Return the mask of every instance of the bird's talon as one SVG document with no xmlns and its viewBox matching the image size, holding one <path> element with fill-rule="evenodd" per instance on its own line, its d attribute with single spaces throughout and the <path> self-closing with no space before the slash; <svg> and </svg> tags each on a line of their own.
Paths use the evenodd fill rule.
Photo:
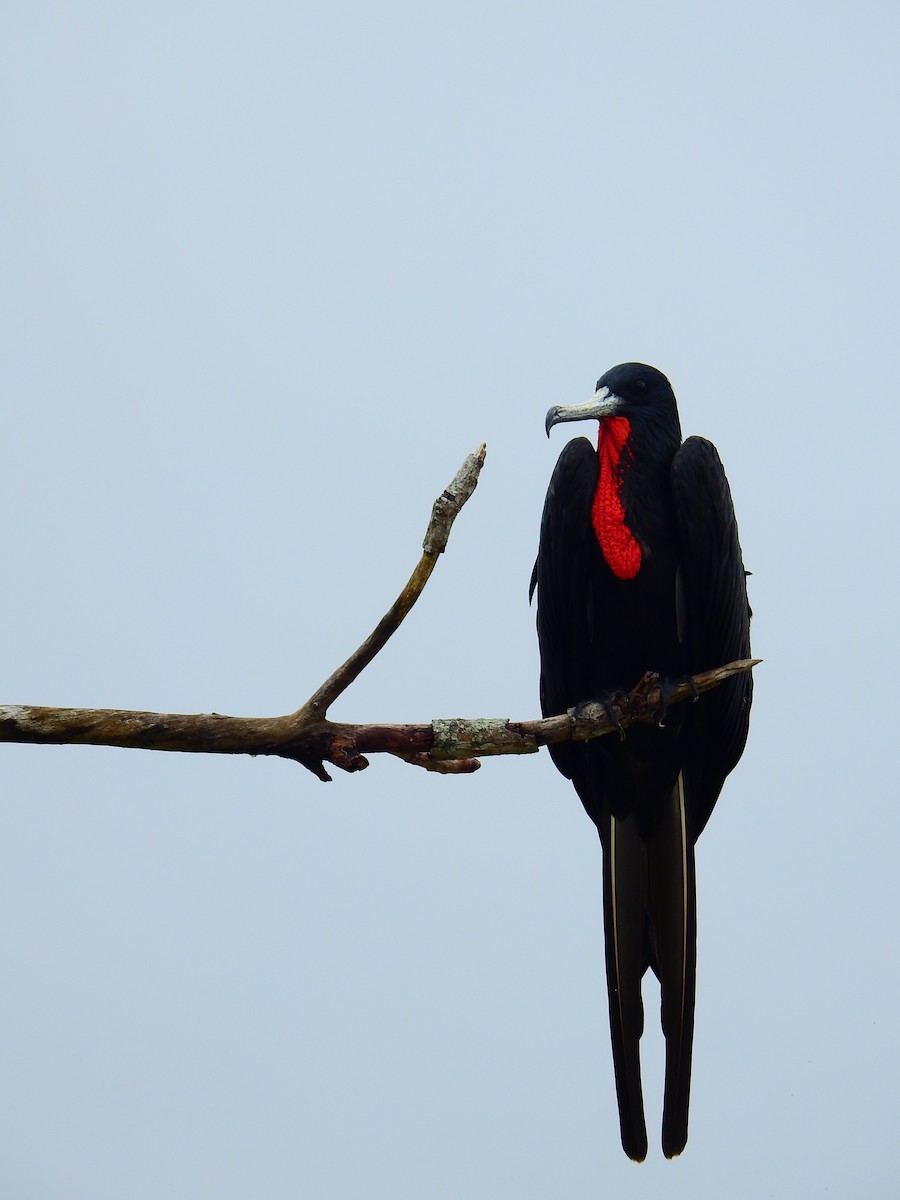
<svg viewBox="0 0 900 1200">
<path fill-rule="evenodd" d="M 693 704 L 697 702 L 701 695 L 693 676 L 686 675 L 674 677 L 662 677 L 659 681 L 660 709 L 656 724 L 659 729 L 665 729 L 669 705 L 673 693 L 684 683 L 689 684 L 692 692 Z"/>
<path fill-rule="evenodd" d="M 605 694 L 600 697 L 600 702 L 607 716 L 619 735 L 620 742 L 624 742 L 626 738 L 626 730 L 622 724 L 615 707 L 616 703 L 627 704 L 628 696 L 622 689 Z"/>
</svg>

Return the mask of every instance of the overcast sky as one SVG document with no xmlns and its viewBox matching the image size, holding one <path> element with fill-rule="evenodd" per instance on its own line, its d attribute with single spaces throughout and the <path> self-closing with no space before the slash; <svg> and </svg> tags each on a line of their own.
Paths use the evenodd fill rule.
<svg viewBox="0 0 900 1200">
<path fill-rule="evenodd" d="M 486 469 L 422 600 L 393 642 L 332 712 L 345 720 L 537 714 L 537 649 L 527 591 L 545 488 L 569 428 L 543 436 L 547 407 L 586 399 L 603 370 L 632 358 L 658 365 L 674 382 L 684 430 L 716 441 L 732 483 L 752 589 L 757 686 L 750 743 L 698 846 L 699 973 L 690 1141 L 680 1161 L 664 1162 L 659 1147 L 663 1053 L 655 985 L 647 979 L 643 1055 L 650 1157 L 638 1168 L 620 1151 L 603 974 L 599 839 L 548 756 L 491 760 L 474 778 L 438 778 L 387 758 L 325 787 L 294 764 L 100 749 L 5 746 L 0 821 L 0 1192 L 5 1200 L 235 1200 L 290 1197 L 491 1198 L 893 1197 L 897 1194 L 898 960 L 897 612 L 898 10 L 894 3 L 400 3 L 7 3 L 0 48 L 3 564 L 1 701 L 270 715 L 295 709 L 377 622 L 415 564 L 432 502 L 470 450 L 487 441 Z"/>
</svg>

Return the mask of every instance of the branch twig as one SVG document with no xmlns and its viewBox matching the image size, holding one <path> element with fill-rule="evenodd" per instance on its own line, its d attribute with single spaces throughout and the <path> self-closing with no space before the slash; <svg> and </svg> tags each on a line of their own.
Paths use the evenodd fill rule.
<svg viewBox="0 0 900 1200">
<path fill-rule="evenodd" d="M 387 753 L 432 771 L 457 774 L 478 770 L 480 757 L 535 752 L 543 745 L 602 736 L 620 727 L 657 720 L 661 707 L 659 676 L 649 672 L 609 715 L 600 703 L 583 704 L 563 715 L 538 720 L 478 719 L 436 720 L 428 724 L 355 724 L 331 722 L 326 716 L 329 706 L 356 678 L 392 636 L 421 593 L 446 545 L 453 521 L 474 490 L 486 455 L 484 445 L 468 457 L 451 483 L 435 503 L 423 545 L 423 556 L 402 592 L 370 636 L 297 712 L 273 718 L 243 718 L 210 714 L 175 714 L 104 709 L 53 708 L 16 705 L 0 706 L 0 742 L 99 745 L 199 753 L 273 755 L 297 761 L 327 782 L 326 761 L 350 773 L 368 767 L 367 753 Z M 708 671 L 678 685 L 667 699 L 669 705 L 703 692 L 756 665 L 760 660 L 746 659 Z"/>
<path fill-rule="evenodd" d="M 486 445 L 482 444 L 478 450 L 468 456 L 452 481 L 435 502 L 424 540 L 422 557 L 402 592 L 368 638 L 320 687 L 296 714 L 299 721 L 325 718 L 329 706 L 358 676 L 386 644 L 415 603 L 429 579 L 439 556 L 445 550 L 453 522 L 463 506 L 473 493 L 486 455 Z"/>
</svg>

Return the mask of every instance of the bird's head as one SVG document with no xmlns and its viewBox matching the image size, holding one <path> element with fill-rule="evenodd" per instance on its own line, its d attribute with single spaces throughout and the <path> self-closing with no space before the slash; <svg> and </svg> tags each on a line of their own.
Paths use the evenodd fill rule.
<svg viewBox="0 0 900 1200">
<path fill-rule="evenodd" d="M 626 417 L 633 428 L 651 430 L 658 435 L 664 432 L 675 436 L 675 445 L 680 444 L 680 428 L 675 397 L 669 380 L 657 369 L 641 363 L 625 363 L 610 369 L 598 380 L 595 395 L 587 403 L 571 406 L 555 405 L 547 413 L 545 426 L 548 437 L 552 427 L 558 423 L 613 417 Z"/>
</svg>

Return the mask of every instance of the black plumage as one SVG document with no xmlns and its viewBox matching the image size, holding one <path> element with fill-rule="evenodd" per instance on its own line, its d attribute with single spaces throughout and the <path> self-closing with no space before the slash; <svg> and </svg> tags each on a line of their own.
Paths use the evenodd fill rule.
<svg viewBox="0 0 900 1200">
<path fill-rule="evenodd" d="M 542 709 L 546 716 L 632 688 L 648 669 L 670 681 L 749 656 L 750 606 L 730 490 L 714 445 L 698 436 L 682 441 L 675 397 L 666 376 L 644 364 L 622 364 L 600 378 L 594 399 L 582 406 L 551 408 L 546 424 L 594 418 L 601 424 L 598 448 L 582 437 L 567 443 L 555 468 L 546 498 L 533 583 L 537 583 Z M 649 965 L 660 979 L 666 1064 L 662 1143 L 667 1158 L 682 1152 L 687 1136 L 696 957 L 694 843 L 707 822 L 725 779 L 742 754 L 748 729 L 752 682 L 744 673 L 690 703 L 673 705 L 660 725 L 631 727 L 623 740 L 614 735 L 550 747 L 555 766 L 570 779 L 599 832 L 603 853 L 604 917 L 611 1034 L 623 1148 L 632 1159 L 642 1161 L 648 1148 L 640 1077 L 639 1042 L 643 1026 L 641 979 Z"/>
</svg>

